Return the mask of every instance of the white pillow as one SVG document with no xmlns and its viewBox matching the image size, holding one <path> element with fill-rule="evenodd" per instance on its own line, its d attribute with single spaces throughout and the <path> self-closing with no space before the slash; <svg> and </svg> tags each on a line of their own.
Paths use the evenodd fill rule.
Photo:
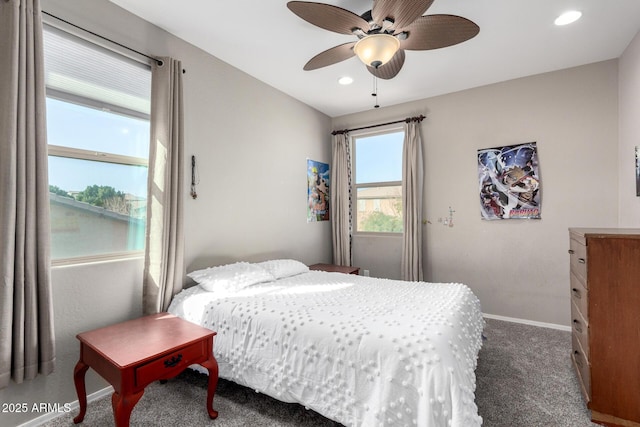
<svg viewBox="0 0 640 427">
<path fill-rule="evenodd" d="M 208 291 L 223 290 L 234 291 L 238 291 L 252 285 L 275 280 L 274 276 L 264 269 L 256 265 L 245 262 L 238 262 L 236 263 L 213 267 L 208 268 L 191 272 L 186 275 L 195 281 L 204 289 Z"/>
<path fill-rule="evenodd" d="M 299 274 L 304 273 L 309 271 L 309 267 L 306 265 L 296 260 L 290 259 L 279 259 L 275 260 L 271 260 L 259 263 L 256 264 L 264 269 L 277 279 L 288 277 Z"/>
</svg>

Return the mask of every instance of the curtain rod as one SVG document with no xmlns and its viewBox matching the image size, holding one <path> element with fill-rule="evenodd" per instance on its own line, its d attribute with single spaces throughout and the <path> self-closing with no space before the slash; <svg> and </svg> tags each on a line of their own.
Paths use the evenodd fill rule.
<svg viewBox="0 0 640 427">
<path fill-rule="evenodd" d="M 351 131 L 354 131 L 366 129 L 378 127 L 394 124 L 401 123 L 417 122 L 420 123 L 427 116 L 421 115 L 419 116 L 406 118 L 402 120 L 398 120 L 385 123 L 378 124 L 351 129 L 337 130 L 331 132 L 332 135 L 345 134 Z"/>
<path fill-rule="evenodd" d="M 159 66 L 163 65 L 163 61 L 157 58 L 148 55 L 122 44 L 107 38 L 70 22 L 43 10 L 42 13 L 46 15 L 56 19 L 64 23 L 81 30 L 92 35 L 121 47 L 128 50 L 145 57 L 156 62 Z"/>
</svg>

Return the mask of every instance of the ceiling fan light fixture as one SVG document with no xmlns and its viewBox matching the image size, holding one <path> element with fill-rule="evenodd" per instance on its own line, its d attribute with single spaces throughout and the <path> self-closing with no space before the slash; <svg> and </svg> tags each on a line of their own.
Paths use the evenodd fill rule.
<svg viewBox="0 0 640 427">
<path fill-rule="evenodd" d="M 575 10 L 570 10 L 558 16 L 554 22 L 556 26 L 561 26 L 570 24 L 578 20 L 582 15 L 583 14 L 579 11 Z"/>
<path fill-rule="evenodd" d="M 353 48 L 354 52 L 363 63 L 374 68 L 377 68 L 383 65 L 392 59 L 400 47 L 400 41 L 394 36 L 387 34 L 371 34 L 359 40 Z"/>
</svg>

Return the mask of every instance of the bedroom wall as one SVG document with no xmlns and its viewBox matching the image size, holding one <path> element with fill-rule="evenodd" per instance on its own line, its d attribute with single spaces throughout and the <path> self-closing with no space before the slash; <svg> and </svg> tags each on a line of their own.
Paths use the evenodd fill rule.
<svg viewBox="0 0 640 427">
<path fill-rule="evenodd" d="M 619 66 L 619 110 L 620 117 L 619 126 L 620 138 L 619 161 L 619 222 L 621 227 L 640 227 L 640 197 L 636 196 L 636 176 L 634 158 L 635 147 L 640 145 L 640 91 L 640 31 L 626 49 L 620 59 Z"/>
<path fill-rule="evenodd" d="M 330 225 L 326 222 L 306 224 L 306 158 L 330 162 L 330 118 L 133 15 L 105 0 L 42 0 L 42 9 L 145 53 L 172 56 L 182 61 L 185 69 L 184 84 L 186 158 L 185 183 L 190 183 L 190 155 L 196 155 L 199 167 L 198 199 L 193 200 L 185 193 L 185 264 L 187 271 L 211 264 L 242 259 L 261 259 L 273 257 L 293 257 L 307 263 L 331 261 Z M 77 400 L 72 379 L 73 368 L 78 358 L 77 333 L 141 315 L 141 294 L 142 260 L 134 259 L 54 268 L 52 277 L 57 349 L 57 368 L 55 374 L 0 390 L 0 402 L 27 403 L 30 409 L 33 403 L 65 403 Z M 30 412 L 20 414 L 0 413 L 0 426 L 16 426 L 43 414 Z M 105 387 L 106 383 L 90 371 L 87 376 L 87 392 L 92 393 Z"/>
<path fill-rule="evenodd" d="M 615 227 L 618 222 L 618 73 L 617 59 L 604 62 L 523 78 L 390 107 L 334 118 L 332 127 L 339 129 L 363 126 L 423 114 L 427 116 L 421 127 L 424 146 L 425 174 L 424 216 L 430 223 L 424 226 L 424 262 L 427 280 L 438 282 L 460 282 L 468 284 L 479 297 L 484 313 L 562 325 L 570 325 L 568 247 L 568 227 Z M 542 220 L 484 221 L 480 219 L 476 158 L 478 149 L 533 141 L 538 144 L 542 185 Z M 374 273 L 378 258 L 399 266 L 400 256 L 394 245 L 376 244 L 355 236 L 354 247 L 361 252 L 353 255 L 359 266 Z M 453 229 L 442 225 L 437 219 L 446 217 L 450 206 L 455 210 Z M 379 95 L 384 100 L 384 92 L 393 90 L 393 81 L 380 84 Z"/>
</svg>

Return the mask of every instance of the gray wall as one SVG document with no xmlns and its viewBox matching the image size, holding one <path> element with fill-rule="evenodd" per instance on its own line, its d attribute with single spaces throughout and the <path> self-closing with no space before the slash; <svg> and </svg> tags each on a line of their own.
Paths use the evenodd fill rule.
<svg viewBox="0 0 640 427">
<path fill-rule="evenodd" d="M 190 155 L 197 155 L 200 183 L 196 201 L 185 194 L 185 264 L 188 271 L 210 264 L 242 259 L 255 260 L 278 256 L 296 258 L 307 263 L 331 261 L 330 223 L 306 223 L 306 158 L 330 163 L 330 118 L 129 13 L 105 0 L 42 0 L 44 10 L 140 51 L 156 55 L 167 55 L 182 60 L 186 72 L 184 76 L 186 183 L 190 182 Z M 0 390 L 0 402 L 51 403 L 63 404 L 77 400 L 72 378 L 79 347 L 75 335 L 83 331 L 140 316 L 142 264 L 140 259 L 54 268 L 52 277 L 57 347 L 57 368 L 55 374 Z M 15 414 L 0 413 L 0 426 L 17 425 L 41 415 L 37 413 Z M 88 394 L 104 388 L 107 384 L 90 370 L 87 379 Z"/>
<path fill-rule="evenodd" d="M 632 41 L 621 57 L 619 65 L 619 111 L 620 117 L 619 182 L 619 222 L 621 227 L 640 227 L 640 197 L 636 197 L 634 153 L 635 147 L 640 145 L 640 31 Z"/>
<path fill-rule="evenodd" d="M 485 313 L 568 326 L 570 319 L 568 254 L 568 226 L 617 226 L 618 219 L 618 60 L 605 62 L 524 78 L 385 108 L 334 118 L 332 127 L 340 129 L 385 122 L 423 113 L 427 116 L 421 127 L 424 144 L 425 176 L 425 218 L 431 223 L 424 226 L 426 280 L 438 282 L 461 282 L 469 285 L 479 297 Z M 542 185 L 542 220 L 482 221 L 479 210 L 476 157 L 477 149 L 537 141 Z M 400 254 L 398 241 L 355 237 L 354 242 L 354 259 L 360 267 L 377 274 L 379 259 L 389 266 L 400 264 Z M 453 229 L 442 225 L 437 219 L 448 216 L 449 205 L 455 210 Z M 382 275 L 393 278 L 394 268 L 385 267 Z M 636 206 L 635 217 L 640 213 Z"/>
</svg>

